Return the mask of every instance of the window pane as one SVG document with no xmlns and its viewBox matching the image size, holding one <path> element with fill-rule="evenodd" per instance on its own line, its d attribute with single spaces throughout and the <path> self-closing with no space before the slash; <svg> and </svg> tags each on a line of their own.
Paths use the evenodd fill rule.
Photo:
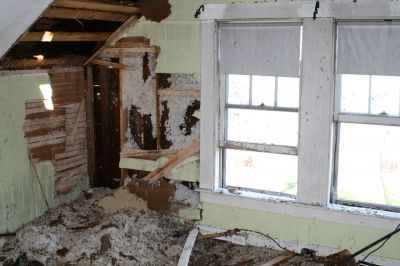
<svg viewBox="0 0 400 266">
<path fill-rule="evenodd" d="M 257 105 L 274 106 L 275 98 L 275 77 L 267 76 L 252 76 L 252 105 Z"/>
<path fill-rule="evenodd" d="M 340 107 L 341 105 L 340 112 L 357 113 L 368 113 L 369 97 L 369 75 L 345 75 L 341 75 L 341 102 Z"/>
<path fill-rule="evenodd" d="M 371 81 L 371 114 L 399 116 L 399 101 L 400 97 L 399 93 L 400 89 L 400 77 L 394 76 L 372 76 Z"/>
<path fill-rule="evenodd" d="M 279 107 L 298 108 L 299 106 L 299 78 L 282 77 L 278 77 L 278 89 L 277 104 Z"/>
<path fill-rule="evenodd" d="M 248 105 L 249 103 L 250 78 L 250 76 L 246 75 L 228 75 L 228 92 L 227 103 L 230 104 L 239 104 Z"/>
<path fill-rule="evenodd" d="M 297 156 L 266 153 L 234 150 L 226 149 L 226 185 L 236 187 L 247 188 L 277 192 L 296 195 L 297 191 Z"/>
<path fill-rule="evenodd" d="M 347 200 L 370 203 L 400 206 L 400 127 L 341 123 L 340 128 L 340 136 L 337 197 L 341 200 Z"/>
<path fill-rule="evenodd" d="M 235 141 L 270 144 L 292 146 L 297 146 L 298 138 L 298 112 L 292 112 L 269 111 L 259 110 L 251 110 L 228 108 L 228 117 L 227 138 L 231 141 Z"/>
</svg>

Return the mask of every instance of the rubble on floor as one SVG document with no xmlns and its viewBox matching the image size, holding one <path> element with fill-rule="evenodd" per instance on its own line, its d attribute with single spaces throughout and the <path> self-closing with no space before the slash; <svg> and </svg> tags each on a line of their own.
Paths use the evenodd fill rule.
<svg viewBox="0 0 400 266">
<path fill-rule="evenodd" d="M 184 222 L 177 216 L 173 214 L 163 214 L 144 208 L 141 199 L 137 198 L 139 208 L 130 208 L 111 215 L 106 215 L 105 210 L 97 205 L 98 200 L 111 193 L 110 189 L 96 189 L 93 194 L 87 195 L 70 204 L 61 206 L 44 215 L 20 229 L 14 237 L 0 237 L 0 264 L 11 265 L 18 259 L 31 262 L 17 265 L 176 265 L 186 239 L 187 235 L 194 225 L 189 222 Z"/>
<path fill-rule="evenodd" d="M 102 188 L 97 188 L 83 194 L 80 198 L 73 202 L 54 209 L 18 230 L 15 235 L 5 236 L 0 236 L 0 265 L 8 266 L 15 265 L 21 266 L 42 265 L 57 266 L 76 265 L 80 266 L 89 265 L 177 265 L 189 233 L 196 225 L 190 221 L 184 221 L 176 214 L 169 212 L 157 212 L 148 208 L 147 202 L 124 189 L 113 191 Z M 203 239 L 199 236 L 194 245 L 190 258 L 189 265 L 261 265 L 285 253 L 281 250 L 274 250 L 263 247 L 242 246 L 214 239 Z M 319 266 L 324 265 L 322 259 L 316 257 L 312 254 L 290 256 L 290 258 L 278 265 Z M 186 187 L 177 185 L 178 200 L 195 205 L 198 199 L 186 197 Z"/>
<path fill-rule="evenodd" d="M 193 249 L 189 263 L 190 266 L 201 266 L 206 265 L 213 266 L 226 265 L 245 266 L 262 265 L 279 256 L 283 251 L 275 250 L 263 247 L 245 246 L 238 245 L 228 242 L 215 239 L 206 239 L 200 240 L 198 239 Z M 298 255 L 291 258 L 285 262 L 279 264 L 281 266 L 323 266 L 324 264 L 320 258 L 304 255 Z M 277 265 L 277 264 L 265 264 L 268 265 Z"/>
</svg>

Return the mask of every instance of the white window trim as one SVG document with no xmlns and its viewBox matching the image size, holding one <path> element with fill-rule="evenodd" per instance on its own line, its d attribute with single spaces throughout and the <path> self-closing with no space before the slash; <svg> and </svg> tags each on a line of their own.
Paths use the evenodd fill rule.
<svg viewBox="0 0 400 266">
<path fill-rule="evenodd" d="M 342 223 L 367 226 L 389 230 L 394 228 L 400 220 L 400 213 L 395 213 L 334 205 L 329 203 L 331 185 L 332 149 L 335 138 L 333 128 L 334 82 L 334 63 L 335 19 L 400 19 L 400 6 L 397 2 L 377 0 L 365 0 L 354 3 L 349 1 L 340 0 L 333 2 L 323 2 L 318 10 L 317 21 L 313 21 L 312 16 L 315 6 L 315 1 L 308 1 L 248 4 L 205 4 L 205 11 L 201 16 L 201 52 L 202 56 L 201 67 L 201 132 L 200 189 L 202 202 L 207 202 L 271 212 Z M 279 19 L 286 20 L 301 19 L 303 27 L 302 61 L 301 72 L 299 123 L 301 137 L 298 144 L 299 166 L 298 192 L 296 202 L 289 200 L 282 202 L 282 198 L 277 198 L 270 195 L 253 194 L 245 192 L 239 195 L 220 188 L 221 175 L 219 149 L 221 100 L 224 96 L 220 89 L 217 54 L 218 45 L 217 24 L 218 20 L 239 20 L 241 19 L 255 19 L 260 20 Z M 399 122 L 389 121 L 394 124 Z"/>
</svg>

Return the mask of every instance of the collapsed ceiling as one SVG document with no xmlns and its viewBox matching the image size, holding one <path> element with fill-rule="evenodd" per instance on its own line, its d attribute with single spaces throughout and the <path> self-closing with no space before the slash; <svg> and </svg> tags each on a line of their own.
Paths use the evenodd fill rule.
<svg viewBox="0 0 400 266">
<path fill-rule="evenodd" d="M 87 63 L 96 56 L 105 45 L 118 39 L 123 32 L 135 23 L 142 14 L 142 9 L 137 1 L 97 0 L 55 0 L 42 14 L 30 28 L 19 39 L 0 61 L 0 70 L 31 69 L 46 69 L 54 67 L 68 67 L 81 66 Z"/>
</svg>

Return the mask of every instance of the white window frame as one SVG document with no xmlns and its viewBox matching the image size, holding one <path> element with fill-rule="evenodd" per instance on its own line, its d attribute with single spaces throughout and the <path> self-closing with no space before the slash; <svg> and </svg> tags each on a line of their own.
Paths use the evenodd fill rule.
<svg viewBox="0 0 400 266">
<path fill-rule="evenodd" d="M 201 16 L 201 103 L 200 190 L 201 201 L 207 202 L 315 219 L 386 229 L 393 229 L 400 221 L 400 213 L 381 211 L 372 212 L 363 208 L 348 207 L 330 203 L 332 183 L 333 149 L 336 136 L 334 129 L 335 75 L 334 71 L 335 59 L 335 20 L 400 19 L 400 6 L 397 2 L 377 0 L 365 0 L 356 2 L 339 0 L 321 3 L 316 22 L 312 17 L 315 7 L 315 1 L 281 2 L 249 4 L 207 4 Z M 220 123 L 221 101 L 225 97 L 221 94 L 218 70 L 218 33 L 217 22 L 228 20 L 297 20 L 302 20 L 303 28 L 300 85 L 299 133 L 298 154 L 298 186 L 297 199 L 278 200 L 272 195 L 248 192 L 233 194 L 221 187 L 221 160 L 219 144 L 221 133 Z"/>
</svg>

